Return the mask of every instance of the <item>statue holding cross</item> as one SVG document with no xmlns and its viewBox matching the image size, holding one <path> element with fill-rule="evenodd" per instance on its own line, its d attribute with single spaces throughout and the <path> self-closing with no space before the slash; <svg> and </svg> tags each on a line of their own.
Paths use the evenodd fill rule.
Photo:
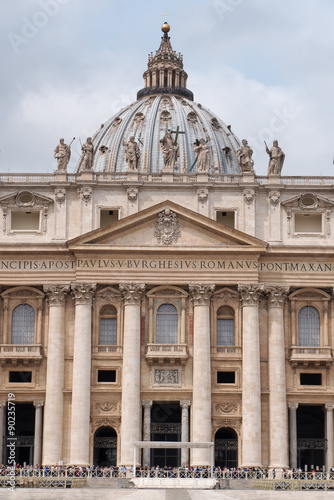
<svg viewBox="0 0 334 500">
<path fill-rule="evenodd" d="M 179 146 L 177 141 L 179 134 L 185 134 L 185 132 L 180 130 L 178 125 L 176 131 L 167 130 L 164 136 L 160 141 L 161 148 L 162 148 L 164 164 L 163 169 L 165 171 L 173 171 L 173 166 L 174 168 L 175 163 L 179 157 Z M 175 134 L 175 139 L 173 140 L 172 134 Z"/>
</svg>

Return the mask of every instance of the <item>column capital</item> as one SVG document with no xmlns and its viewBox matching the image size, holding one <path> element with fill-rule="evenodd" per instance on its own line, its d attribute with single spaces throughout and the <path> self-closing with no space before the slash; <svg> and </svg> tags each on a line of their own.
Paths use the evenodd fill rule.
<svg viewBox="0 0 334 500">
<path fill-rule="evenodd" d="M 289 286 L 267 285 L 265 285 L 264 292 L 268 297 L 268 306 L 271 308 L 282 308 L 284 305 L 286 299 L 289 292 L 290 288 Z"/>
<path fill-rule="evenodd" d="M 74 296 L 75 304 L 78 305 L 90 305 L 96 289 L 96 283 L 91 283 L 87 284 L 83 283 L 71 283 L 71 290 Z"/>
<path fill-rule="evenodd" d="M 181 400 L 180 402 L 180 406 L 182 409 L 186 409 L 190 407 L 191 403 L 191 401 L 189 400 Z"/>
<path fill-rule="evenodd" d="M 215 289 L 215 284 L 193 283 L 189 283 L 189 291 L 192 296 L 193 306 L 206 306 L 210 305 L 211 297 Z"/>
<path fill-rule="evenodd" d="M 242 306 L 257 306 L 259 301 L 260 296 L 263 294 L 264 290 L 264 285 L 262 284 L 239 284 L 238 286 L 238 290 L 241 296 Z"/>
<path fill-rule="evenodd" d="M 298 409 L 299 405 L 299 403 L 293 402 L 292 403 L 288 403 L 288 406 L 289 410 L 296 411 Z"/>
<path fill-rule="evenodd" d="M 70 292 L 70 286 L 68 283 L 67 285 L 63 284 L 48 284 L 43 286 L 43 291 L 47 294 L 47 298 L 49 305 L 49 307 L 54 306 L 64 306 L 65 304 L 65 298 L 66 294 Z"/>
<path fill-rule="evenodd" d="M 122 293 L 125 305 L 136 305 L 140 306 L 143 294 L 145 290 L 146 285 L 142 283 L 133 282 L 129 283 L 121 282 L 119 285 L 120 292 Z"/>
<path fill-rule="evenodd" d="M 326 403 L 324 406 L 325 411 L 329 412 L 332 411 L 333 411 L 334 407 L 334 403 Z"/>
<path fill-rule="evenodd" d="M 42 408 L 44 405 L 44 401 L 34 401 L 33 404 L 36 409 L 38 408 Z"/>
<path fill-rule="evenodd" d="M 151 400 L 143 400 L 142 402 L 142 406 L 145 408 L 151 408 L 153 404 L 153 401 Z"/>
</svg>

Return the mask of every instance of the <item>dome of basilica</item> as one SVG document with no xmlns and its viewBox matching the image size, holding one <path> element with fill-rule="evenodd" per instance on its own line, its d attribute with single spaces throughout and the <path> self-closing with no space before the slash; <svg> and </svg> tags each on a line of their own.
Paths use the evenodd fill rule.
<svg viewBox="0 0 334 500">
<path fill-rule="evenodd" d="M 237 151 L 240 147 L 240 142 L 229 126 L 209 110 L 200 104 L 194 102 L 192 92 L 187 89 L 187 74 L 183 68 L 183 57 L 172 49 L 167 29 L 163 30 L 161 45 L 155 55 L 149 53 L 148 68 L 144 74 L 145 87 L 137 93 L 137 101 L 122 109 L 102 126 L 94 136 L 90 144 L 89 161 L 83 144 L 83 153 L 77 167 L 77 173 L 88 168 L 96 172 L 109 172 L 114 173 L 134 170 L 139 172 L 156 174 L 167 171 L 177 174 L 196 173 L 202 169 L 211 174 L 236 174 L 240 173 Z M 172 150 L 169 158 L 168 144 Z"/>
</svg>

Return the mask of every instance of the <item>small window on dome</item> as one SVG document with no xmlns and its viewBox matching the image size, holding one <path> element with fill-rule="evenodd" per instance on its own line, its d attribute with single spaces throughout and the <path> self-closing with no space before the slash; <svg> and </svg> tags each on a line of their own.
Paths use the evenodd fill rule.
<svg viewBox="0 0 334 500">
<path fill-rule="evenodd" d="M 197 117 L 196 113 L 192 112 L 190 112 L 187 116 L 187 120 L 192 123 L 196 123 L 198 120 L 197 121 Z"/>
</svg>

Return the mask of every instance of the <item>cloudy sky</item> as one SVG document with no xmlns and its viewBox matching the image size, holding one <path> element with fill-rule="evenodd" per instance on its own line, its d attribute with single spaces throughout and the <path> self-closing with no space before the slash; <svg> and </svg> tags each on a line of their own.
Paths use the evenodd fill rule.
<svg viewBox="0 0 334 500">
<path fill-rule="evenodd" d="M 158 50 L 161 34 L 162 14 L 167 8 L 173 49 L 183 53 L 189 88 L 195 93 L 195 101 L 209 108 L 233 128 L 239 139 L 247 138 L 254 150 L 255 170 L 258 175 L 266 175 L 268 158 L 264 150 L 264 139 L 270 145 L 276 137 L 286 156 L 283 175 L 334 175 L 333 155 L 334 79 L 334 0 L 168 0 L 6 0 L 2 0 L 0 24 L 1 43 L 0 112 L 0 172 L 51 172 L 57 167 L 52 152 L 62 136 L 68 144 L 75 137 L 69 171 L 74 171 L 80 150 L 78 138 L 85 139 L 121 108 L 135 100 L 137 91 L 143 87 L 142 74 L 146 68 L 148 52 Z"/>
</svg>

